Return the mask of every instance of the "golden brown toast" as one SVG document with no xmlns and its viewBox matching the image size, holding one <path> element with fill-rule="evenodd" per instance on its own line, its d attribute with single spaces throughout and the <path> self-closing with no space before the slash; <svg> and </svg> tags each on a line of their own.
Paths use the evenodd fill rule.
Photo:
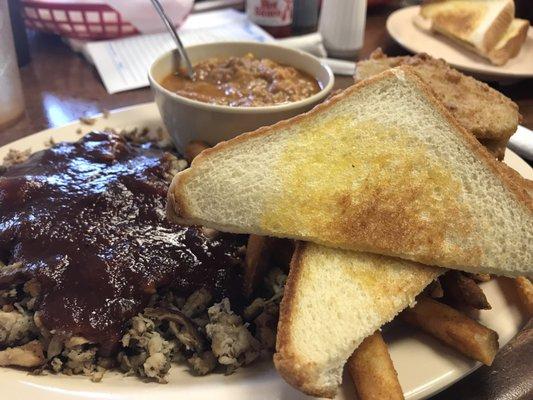
<svg viewBox="0 0 533 400">
<path fill-rule="evenodd" d="M 431 29 L 444 35 L 468 48 L 475 49 L 478 53 L 487 54 L 492 50 L 506 32 L 514 17 L 515 9 L 513 0 L 434 0 L 430 1 L 424 1 L 420 8 L 420 16 L 431 22 Z"/>
<path fill-rule="evenodd" d="M 348 358 L 363 340 L 392 319 L 402 310 L 412 304 L 419 293 L 446 270 L 389 257 L 330 248 L 310 243 L 300 243 L 296 246 L 281 306 L 274 363 L 281 376 L 293 386 L 310 395 L 333 398 L 341 381 L 343 368 Z"/>
</svg>

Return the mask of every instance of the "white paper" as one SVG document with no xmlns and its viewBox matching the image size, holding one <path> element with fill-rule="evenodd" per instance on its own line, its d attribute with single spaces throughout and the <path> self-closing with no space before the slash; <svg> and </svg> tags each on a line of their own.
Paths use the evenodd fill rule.
<svg viewBox="0 0 533 400">
<path fill-rule="evenodd" d="M 148 86 L 147 72 L 153 61 L 161 54 L 176 47 L 167 32 L 154 34 L 133 36 L 121 39 L 93 42 L 88 42 L 83 48 L 89 59 L 93 61 L 108 92 L 114 93 Z M 274 40 L 269 34 L 256 25 L 250 22 L 244 14 L 232 9 L 213 11 L 191 15 L 179 30 L 180 36 L 185 46 L 220 41 L 236 40 L 265 42 Z"/>
<path fill-rule="evenodd" d="M 144 34 L 149 33 L 160 32 L 164 30 L 162 26 L 160 17 L 155 10 L 150 0 L 106 0 L 105 2 L 119 13 L 122 19 L 127 21 L 133 25 L 140 32 Z M 193 0 L 160 0 L 160 1 L 167 15 L 178 27 L 193 8 Z"/>
</svg>

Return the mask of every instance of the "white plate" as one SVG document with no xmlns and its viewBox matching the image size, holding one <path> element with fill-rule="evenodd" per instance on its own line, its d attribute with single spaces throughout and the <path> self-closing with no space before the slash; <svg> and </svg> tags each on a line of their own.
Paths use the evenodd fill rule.
<svg viewBox="0 0 533 400">
<path fill-rule="evenodd" d="M 185 399 L 189 400 L 202 399 L 234 400 L 238 399 L 277 400 L 295 400 L 308 398 L 290 387 L 279 377 L 270 361 L 264 362 L 242 369 L 236 374 L 229 376 L 214 374 L 204 377 L 193 377 L 186 372 L 185 368 L 175 366 L 171 369 L 168 384 L 144 383 L 133 377 L 126 378 L 117 373 L 107 373 L 101 383 L 92 383 L 87 377 L 58 375 L 32 376 L 23 371 L 0 367 L 0 386 L 2 390 L 1 398 L 10 398 L 21 400 L 106 399 L 149 399 L 168 400 Z M 385 334 L 407 400 L 420 399 L 432 395 L 465 376 L 477 368 L 478 364 L 441 345 L 429 337 L 406 327 L 394 326 Z M 45 147 L 45 142 L 52 138 L 56 141 L 72 141 L 81 138 L 75 131 L 80 127 L 85 133 L 92 129 L 146 127 L 154 129 L 162 125 L 155 103 L 149 103 L 112 112 L 107 119 L 99 118 L 93 126 L 82 125 L 77 122 L 58 128 L 46 130 L 24 138 L 0 148 L 0 159 L 4 157 L 9 148 L 39 150 Z M 483 288 L 494 310 L 480 312 L 480 321 L 500 334 L 500 347 L 508 342 L 525 322 L 512 288 L 507 287 L 509 283 L 504 279 L 483 284 Z M 533 170 L 521 159 L 509 150 L 506 155 L 506 162 L 529 179 L 533 179 Z M 347 377 L 337 399 L 353 399 L 354 395 L 351 380 Z"/>
<path fill-rule="evenodd" d="M 402 46 L 414 53 L 424 52 L 436 58 L 442 58 L 455 67 L 459 69 L 482 75 L 488 78 L 520 78 L 533 77 L 533 28 L 529 28 L 526 40 L 518 56 L 509 60 L 504 66 L 495 66 L 485 59 L 455 43 L 443 35 L 425 32 L 414 25 L 413 21 L 414 17 L 419 14 L 420 5 L 400 9 L 394 12 L 388 17 L 386 25 L 389 34 Z"/>
</svg>

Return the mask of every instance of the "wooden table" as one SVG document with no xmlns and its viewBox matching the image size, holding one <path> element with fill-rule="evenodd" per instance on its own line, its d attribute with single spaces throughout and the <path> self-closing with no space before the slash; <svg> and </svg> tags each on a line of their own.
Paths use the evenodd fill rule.
<svg viewBox="0 0 533 400">
<path fill-rule="evenodd" d="M 83 116 L 90 116 L 99 112 L 151 101 L 153 96 L 148 88 L 108 95 L 95 69 L 81 56 L 75 53 L 56 36 L 40 34 L 29 32 L 32 62 L 21 69 L 21 74 L 26 104 L 26 113 L 18 123 L 0 132 L 0 146 L 30 134 L 47 128 L 59 126 Z M 511 400 L 531 398 L 533 394 L 533 327 L 530 323 L 522 332 L 512 346 L 503 350 L 497 359 L 493 368 L 483 367 L 471 376 L 436 396 L 434 400 L 460 399 L 464 400 L 483 399 Z M 386 32 L 385 21 L 392 8 L 378 8 L 370 11 L 368 15 L 364 48 L 359 52 L 359 58 L 365 58 L 379 45 L 389 55 L 407 54 L 405 50 L 395 44 Z M 505 86 L 493 85 L 518 103 L 523 117 L 522 124 L 533 130 L 533 79 Z M 348 87 L 353 81 L 348 77 L 336 77 L 336 88 Z M 413 368 L 423 368 L 423 366 L 413 366 Z"/>
</svg>

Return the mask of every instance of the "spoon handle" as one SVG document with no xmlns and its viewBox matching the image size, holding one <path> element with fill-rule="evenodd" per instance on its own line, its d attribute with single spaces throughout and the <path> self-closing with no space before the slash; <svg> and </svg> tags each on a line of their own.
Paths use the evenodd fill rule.
<svg viewBox="0 0 533 400">
<path fill-rule="evenodd" d="M 191 80 L 194 80 L 194 71 L 192 65 L 185 49 L 171 21 L 166 14 L 159 0 L 151 0 L 154 7 L 159 15 L 163 21 L 167 29 L 176 43 L 178 51 L 182 60 L 184 61 L 188 75 Z"/>
</svg>

